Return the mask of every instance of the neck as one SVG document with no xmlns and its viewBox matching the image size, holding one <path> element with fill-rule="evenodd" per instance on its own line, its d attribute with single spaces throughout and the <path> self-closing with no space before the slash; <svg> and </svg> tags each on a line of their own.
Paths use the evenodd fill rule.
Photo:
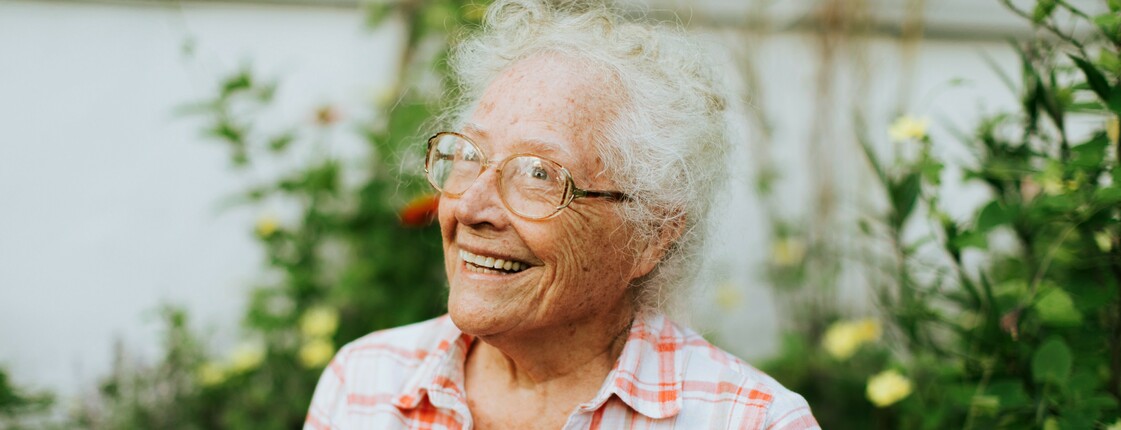
<svg viewBox="0 0 1121 430">
<path fill-rule="evenodd" d="M 594 392 L 613 367 L 624 346 L 636 311 L 628 302 L 624 308 L 562 326 L 542 329 L 533 332 L 504 334 L 479 338 L 470 351 L 467 362 L 468 373 L 514 388 L 540 391 L 552 386 L 564 390 L 590 386 Z"/>
</svg>

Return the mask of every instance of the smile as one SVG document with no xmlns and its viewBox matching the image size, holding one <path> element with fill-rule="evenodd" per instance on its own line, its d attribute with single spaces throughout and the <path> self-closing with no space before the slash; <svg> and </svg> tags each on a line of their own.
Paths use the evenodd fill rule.
<svg viewBox="0 0 1121 430">
<path fill-rule="evenodd" d="M 520 272 L 529 267 L 528 264 L 516 261 L 492 258 L 474 254 L 464 250 L 460 250 L 459 254 L 461 258 L 466 264 L 467 269 L 472 272 L 490 274 L 510 274 Z"/>
</svg>

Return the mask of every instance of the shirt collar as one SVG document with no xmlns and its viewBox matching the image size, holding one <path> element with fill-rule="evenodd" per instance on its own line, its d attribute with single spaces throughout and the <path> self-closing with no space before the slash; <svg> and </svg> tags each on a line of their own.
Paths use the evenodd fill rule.
<svg viewBox="0 0 1121 430">
<path fill-rule="evenodd" d="M 613 394 L 634 410 L 652 419 L 661 419 L 675 416 L 682 408 L 682 374 L 685 357 L 682 351 L 684 344 L 684 334 L 663 315 L 640 311 L 636 316 L 621 354 L 597 395 L 590 403 L 581 406 L 582 410 L 592 411 L 600 408 Z"/>
<path fill-rule="evenodd" d="M 436 334 L 428 345 L 422 362 L 413 375 L 403 386 L 400 392 L 393 400 L 394 405 L 402 409 L 415 409 L 426 395 L 434 406 L 451 407 L 448 401 L 450 397 L 463 399 L 465 390 L 464 366 L 468 349 L 475 338 L 463 333 L 453 324 L 448 316 L 444 315 L 436 320 Z"/>
<path fill-rule="evenodd" d="M 664 315 L 639 312 L 636 316 L 620 356 L 593 400 L 580 406 L 580 410 L 589 412 L 600 408 L 614 394 L 632 409 L 652 419 L 661 419 L 675 416 L 682 407 L 682 392 L 681 375 L 684 368 L 684 335 Z M 415 409 L 426 395 L 435 407 L 452 407 L 446 400 L 450 396 L 464 400 L 464 367 L 467 353 L 474 338 L 461 332 L 446 315 L 438 319 L 439 328 L 431 346 L 414 376 L 404 385 L 399 395 L 392 401 L 400 409 Z"/>
</svg>

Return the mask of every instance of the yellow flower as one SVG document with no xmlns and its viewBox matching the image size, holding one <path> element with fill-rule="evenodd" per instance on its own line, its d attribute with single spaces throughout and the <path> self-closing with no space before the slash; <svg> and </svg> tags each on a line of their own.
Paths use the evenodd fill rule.
<svg viewBox="0 0 1121 430">
<path fill-rule="evenodd" d="M 889 406 L 905 398 L 910 395 L 913 389 L 911 381 L 893 369 L 888 369 L 868 379 L 866 394 L 868 399 L 875 405 L 881 408 Z"/>
<path fill-rule="evenodd" d="M 772 262 L 780 266 L 792 266 L 802 262 L 806 252 L 806 246 L 802 241 L 795 238 L 787 238 L 776 239 L 772 246 Z"/>
<path fill-rule="evenodd" d="M 904 115 L 895 120 L 889 128 L 889 135 L 892 141 L 899 142 L 910 140 L 921 140 L 925 138 L 927 134 L 928 122 L 927 118 L 919 118 L 908 115 Z"/>
<path fill-rule="evenodd" d="M 266 354 L 266 350 L 263 344 L 256 342 L 248 342 L 240 345 L 235 349 L 230 358 L 230 370 L 235 373 L 243 373 L 257 368 L 264 361 Z"/>
<path fill-rule="evenodd" d="M 865 342 L 871 342 L 879 339 L 882 333 L 882 328 L 877 320 L 871 318 L 867 318 L 855 322 L 857 334 L 860 339 Z"/>
<path fill-rule="evenodd" d="M 302 345 L 298 353 L 298 358 L 301 364 L 307 368 L 314 368 L 321 367 L 330 361 L 335 351 L 334 346 L 331 341 L 321 338 L 316 338 Z"/>
<path fill-rule="evenodd" d="M 255 229 L 258 236 L 263 237 L 268 237 L 275 233 L 280 228 L 280 221 L 275 216 L 267 215 L 258 219 Z"/>
<path fill-rule="evenodd" d="M 836 322 L 827 329 L 822 340 L 822 345 L 826 352 L 836 359 L 845 360 L 849 358 L 865 343 L 878 340 L 882 332 L 879 322 L 874 319 L 869 318 L 864 320 Z"/>
<path fill-rule="evenodd" d="M 326 306 L 318 306 L 308 309 L 301 317 L 299 323 L 300 329 L 303 335 L 309 338 L 324 337 L 330 336 L 334 334 L 338 326 L 339 317 L 337 311 L 333 308 Z"/>
<path fill-rule="evenodd" d="M 1112 424 L 1106 427 L 1105 430 L 1121 430 L 1121 419 L 1119 419 Z"/>
<path fill-rule="evenodd" d="M 725 282 L 717 288 L 716 295 L 716 300 L 719 307 L 726 311 L 732 310 L 739 306 L 742 302 L 742 295 L 734 283 L 729 282 Z"/>
<path fill-rule="evenodd" d="M 1109 252 L 1112 248 L 1112 239 L 1109 233 L 1105 231 L 1101 231 L 1094 234 L 1094 239 L 1096 243 L 1102 252 Z"/>
<path fill-rule="evenodd" d="M 1106 131 L 1109 141 L 1114 144 L 1118 144 L 1119 140 L 1119 137 L 1121 137 L 1121 120 L 1116 116 L 1112 116 L 1107 120 L 1106 127 Z"/>
<path fill-rule="evenodd" d="M 206 362 L 198 367 L 196 370 L 196 375 L 200 384 L 205 387 L 210 387 L 222 384 L 228 377 L 226 370 L 221 366 L 212 362 Z"/>
</svg>

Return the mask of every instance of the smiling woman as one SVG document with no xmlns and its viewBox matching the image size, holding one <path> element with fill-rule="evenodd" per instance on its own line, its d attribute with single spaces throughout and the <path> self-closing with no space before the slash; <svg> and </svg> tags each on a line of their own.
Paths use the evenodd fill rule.
<svg viewBox="0 0 1121 430">
<path fill-rule="evenodd" d="M 438 213 L 450 290 L 447 317 L 365 336 L 342 349 L 322 376 L 307 418 L 306 428 L 567 428 L 730 428 L 805 429 L 818 427 L 804 401 L 767 376 L 665 318 L 674 294 L 689 282 L 715 190 L 726 176 L 722 93 L 699 51 L 679 31 L 624 21 L 605 7 L 570 2 L 561 7 L 516 0 L 496 2 L 488 11 L 483 33 L 462 44 L 451 61 L 465 98 L 452 117 L 454 131 L 437 133 L 428 143 L 426 170 L 430 183 L 441 193 Z"/>
</svg>

